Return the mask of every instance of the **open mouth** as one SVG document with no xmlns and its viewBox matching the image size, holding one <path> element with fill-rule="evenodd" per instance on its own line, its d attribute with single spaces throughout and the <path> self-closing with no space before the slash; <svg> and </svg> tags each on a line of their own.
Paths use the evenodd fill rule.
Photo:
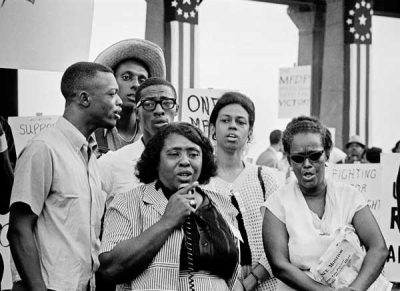
<svg viewBox="0 0 400 291">
<path fill-rule="evenodd" d="M 182 182 L 182 181 L 185 182 L 190 181 L 192 178 L 192 173 L 190 172 L 181 172 L 177 174 L 178 179 Z"/>
<path fill-rule="evenodd" d="M 227 137 L 228 140 L 232 141 L 236 141 L 238 138 L 238 136 L 234 134 L 228 134 Z"/>
<path fill-rule="evenodd" d="M 307 181 L 312 180 L 315 176 L 315 174 L 310 172 L 307 172 L 303 173 L 303 179 Z"/>
</svg>

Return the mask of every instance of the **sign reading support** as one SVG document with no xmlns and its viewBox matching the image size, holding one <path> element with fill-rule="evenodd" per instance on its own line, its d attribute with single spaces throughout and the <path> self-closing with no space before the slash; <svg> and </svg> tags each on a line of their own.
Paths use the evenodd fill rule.
<svg viewBox="0 0 400 291">
<path fill-rule="evenodd" d="M 209 137 L 209 118 L 212 111 L 219 98 L 226 90 L 208 89 L 184 89 L 183 91 L 180 110 L 179 115 L 179 120 L 190 123 L 194 125 L 202 131 L 205 136 Z"/>
<path fill-rule="evenodd" d="M 311 66 L 297 66 L 299 67 L 287 68 L 281 68 L 279 71 L 279 103 L 278 118 L 292 118 L 301 115 L 310 115 L 311 84 Z"/>
<path fill-rule="evenodd" d="M 60 116 L 32 116 L 28 117 L 9 117 L 8 122 L 12 130 L 13 135 L 15 144 L 16 151 L 17 157 L 23 148 L 24 148 L 28 141 L 32 139 L 36 134 L 49 127 L 55 126 L 54 125 Z"/>
</svg>

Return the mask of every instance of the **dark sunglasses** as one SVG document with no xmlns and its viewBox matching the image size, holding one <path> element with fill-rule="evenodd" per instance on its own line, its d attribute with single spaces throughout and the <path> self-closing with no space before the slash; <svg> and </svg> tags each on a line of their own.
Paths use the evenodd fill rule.
<svg viewBox="0 0 400 291">
<path fill-rule="evenodd" d="M 290 158 L 294 163 L 301 164 L 307 159 L 309 159 L 310 162 L 318 162 L 324 152 L 324 150 L 320 150 L 322 151 L 313 151 L 306 153 L 296 154 L 290 155 Z"/>
</svg>

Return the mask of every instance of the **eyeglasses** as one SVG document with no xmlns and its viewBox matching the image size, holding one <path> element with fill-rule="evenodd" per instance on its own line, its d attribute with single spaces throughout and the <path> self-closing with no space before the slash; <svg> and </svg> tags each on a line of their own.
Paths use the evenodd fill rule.
<svg viewBox="0 0 400 291">
<path fill-rule="evenodd" d="M 310 162 L 318 162 L 324 152 L 324 150 L 320 150 L 322 151 L 313 151 L 306 153 L 302 153 L 290 155 L 290 158 L 294 163 L 301 164 L 307 159 L 309 159 Z"/>
<path fill-rule="evenodd" d="M 157 100 L 149 99 L 141 101 L 140 100 L 137 106 L 138 109 L 141 105 L 145 111 L 153 111 L 159 103 L 164 110 L 168 110 L 174 108 L 176 104 L 176 99 L 164 98 L 163 99 Z"/>
</svg>

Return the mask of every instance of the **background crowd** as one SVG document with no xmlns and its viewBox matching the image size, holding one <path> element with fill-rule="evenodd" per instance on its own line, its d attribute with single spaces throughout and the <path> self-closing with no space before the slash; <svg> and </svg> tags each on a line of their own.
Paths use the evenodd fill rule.
<svg viewBox="0 0 400 291">
<path fill-rule="evenodd" d="M 61 90 L 65 100 L 64 114 L 55 125 L 34 137 L 21 152 L 14 170 L 15 152 L 9 127 L 2 118 L 0 127 L 1 199 L 2 213 L 10 212 L 10 225 L 8 233 L 12 257 L 13 290 L 294 290 L 367 290 L 380 275 L 388 253 L 383 236 L 362 194 L 352 187 L 331 181 L 324 176 L 327 163 L 352 163 L 379 162 L 380 149 L 366 146 L 359 136 L 351 137 L 345 147 L 346 154 L 334 147 L 330 131 L 316 118 L 303 116 L 292 119 L 283 132 L 275 129 L 270 136 L 271 146 L 259 157 L 255 165 L 245 162 L 244 152 L 252 139 L 256 108 L 250 98 L 238 92 L 226 92 L 218 100 L 210 115 L 210 136 L 206 137 L 194 125 L 174 121 L 179 109 L 177 94 L 173 85 L 165 79 L 165 63 L 161 48 L 148 41 L 132 39 L 117 43 L 106 49 L 92 62 L 76 62 L 66 70 L 61 81 Z M 334 286 L 310 273 L 336 238 L 337 230 L 348 226 L 365 250 L 363 262 L 354 279 L 344 286 Z M 279 180 L 277 171 L 284 172 L 284 181 Z M 398 151 L 400 141 L 392 150 Z"/>
</svg>

